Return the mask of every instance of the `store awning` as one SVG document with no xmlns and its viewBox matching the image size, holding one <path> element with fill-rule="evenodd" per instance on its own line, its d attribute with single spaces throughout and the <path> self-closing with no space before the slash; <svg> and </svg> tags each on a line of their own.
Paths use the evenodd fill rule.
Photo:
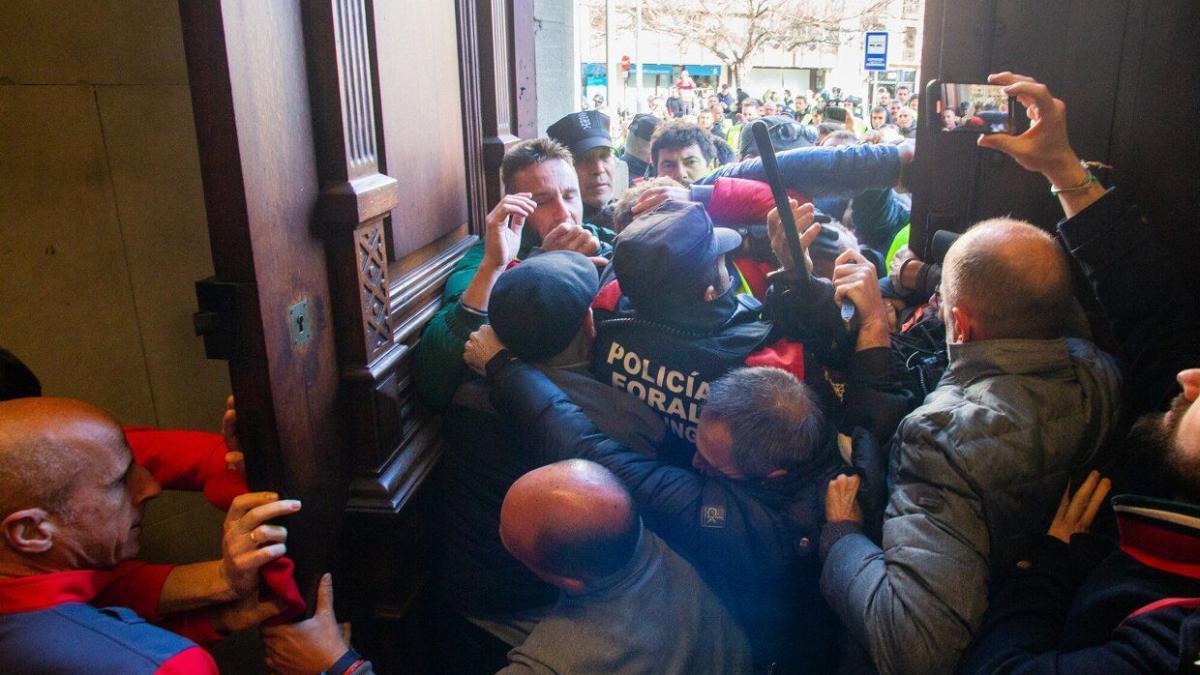
<svg viewBox="0 0 1200 675">
<path fill-rule="evenodd" d="M 689 64 L 684 67 L 693 78 L 698 77 L 720 77 L 721 65 L 693 65 Z"/>
<path fill-rule="evenodd" d="M 676 66 L 669 64 L 646 63 L 641 66 L 644 76 L 666 76 L 671 77 L 675 76 Z M 688 64 L 684 66 L 692 77 L 720 77 L 721 65 L 706 65 Z M 583 63 L 582 68 L 584 78 L 605 78 L 607 73 L 606 63 Z M 638 67 L 634 63 L 630 69 L 631 74 Z"/>
</svg>

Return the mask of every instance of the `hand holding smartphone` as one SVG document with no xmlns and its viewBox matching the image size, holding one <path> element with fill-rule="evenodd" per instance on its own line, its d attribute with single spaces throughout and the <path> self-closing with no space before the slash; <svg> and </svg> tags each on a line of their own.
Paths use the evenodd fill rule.
<svg viewBox="0 0 1200 675">
<path fill-rule="evenodd" d="M 939 132 L 977 135 L 984 134 L 1003 134 L 1018 135 L 1028 128 L 1029 122 L 1022 108 L 1013 97 L 1008 96 L 1001 85 L 966 83 L 951 83 L 931 80 L 926 88 L 927 99 L 931 102 L 931 115 L 927 115 L 930 129 Z"/>
</svg>

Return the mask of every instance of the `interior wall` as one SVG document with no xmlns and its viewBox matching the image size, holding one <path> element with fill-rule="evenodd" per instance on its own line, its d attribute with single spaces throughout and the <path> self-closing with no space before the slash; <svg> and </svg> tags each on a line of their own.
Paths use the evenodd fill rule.
<svg viewBox="0 0 1200 675">
<path fill-rule="evenodd" d="M 213 273 L 177 6 L 172 0 L 143 0 L 101 3 L 55 3 L 21 0 L 0 3 L 0 204 L 0 342 L 32 366 L 48 394 L 85 398 L 111 411 L 125 423 L 214 430 L 229 386 L 224 363 L 205 360 L 201 341 L 192 334 L 191 315 L 195 308 L 193 281 Z"/>
<path fill-rule="evenodd" d="M 178 11 L 173 0 L 125 0 L 115 3 L 50 3 L 34 0 L 0 2 L 0 163 L 0 345 L 11 350 L 38 374 L 46 394 L 84 399 L 107 409 L 125 424 L 217 431 L 229 385 L 224 363 L 205 360 L 202 342 L 192 334 L 193 281 L 213 274 Z M 179 561 L 208 557 L 219 551 L 219 537 L 196 537 L 194 533 L 219 521 L 217 513 L 194 495 L 174 495 L 155 501 L 145 520 L 143 550 L 149 556 Z"/>
<path fill-rule="evenodd" d="M 174 0 L 124 0 L 120 2 L 78 3 L 8 0 L 0 4 L 0 231 L 0 344 L 28 363 L 41 380 L 45 394 L 84 399 L 107 409 L 125 424 L 217 431 L 230 385 L 224 362 L 206 360 L 201 340 L 193 335 L 194 282 L 213 273 L 178 8 Z M 142 557 L 156 561 L 187 562 L 219 556 L 221 514 L 196 493 L 167 493 L 150 504 L 143 522 Z M 258 660 L 242 638 L 217 649 L 217 658 L 234 672 L 254 672 Z"/>
</svg>

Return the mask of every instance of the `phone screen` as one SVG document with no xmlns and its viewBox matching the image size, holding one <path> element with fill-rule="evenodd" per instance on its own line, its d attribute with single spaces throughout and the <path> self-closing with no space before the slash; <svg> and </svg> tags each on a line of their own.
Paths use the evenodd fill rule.
<svg viewBox="0 0 1200 675">
<path fill-rule="evenodd" d="M 1014 126 L 1016 101 L 1003 92 L 1003 86 L 982 84 L 940 83 L 940 97 L 936 102 L 936 115 L 931 121 L 933 128 L 942 132 L 983 134 L 1018 133 Z"/>
</svg>

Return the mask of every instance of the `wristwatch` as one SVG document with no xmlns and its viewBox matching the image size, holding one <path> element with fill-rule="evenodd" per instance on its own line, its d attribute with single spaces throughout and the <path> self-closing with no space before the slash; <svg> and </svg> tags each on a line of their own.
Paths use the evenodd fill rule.
<svg viewBox="0 0 1200 675">
<path fill-rule="evenodd" d="M 489 379 L 493 378 L 498 372 L 510 363 L 519 360 L 506 347 L 495 354 L 484 366 L 485 377 Z"/>
</svg>

